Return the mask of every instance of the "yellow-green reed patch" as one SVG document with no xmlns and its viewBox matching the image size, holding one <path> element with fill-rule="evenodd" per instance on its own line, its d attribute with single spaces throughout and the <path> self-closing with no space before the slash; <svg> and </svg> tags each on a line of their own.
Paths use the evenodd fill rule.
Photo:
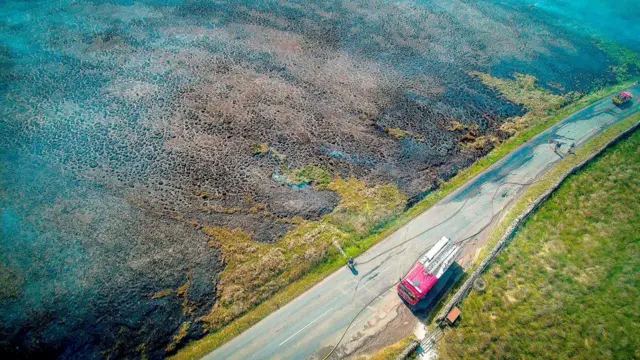
<svg viewBox="0 0 640 360">
<path fill-rule="evenodd" d="M 392 218 L 402 212 L 406 206 L 407 198 L 394 184 L 389 184 L 372 187 L 367 187 L 364 182 L 353 179 L 345 180 L 338 178 L 329 185 L 328 189 L 337 192 L 341 197 L 341 201 L 331 214 L 326 217 L 327 221 L 338 226 L 343 229 L 358 236 L 365 234 L 377 225 L 384 221 Z"/>
<path fill-rule="evenodd" d="M 546 359 L 575 359 L 637 358 L 640 345 L 640 305 L 637 300 L 640 295 L 640 279 L 637 275 L 640 268 L 640 181 L 640 132 L 635 132 L 631 137 L 605 152 L 602 156 L 568 179 L 558 190 L 522 227 L 511 244 L 496 260 L 484 277 L 488 286 L 484 293 L 473 292 L 462 304 L 464 318 L 458 327 L 446 335 L 440 347 L 440 354 L 445 359 L 527 358 Z M 640 121 L 639 115 L 622 122 L 579 150 L 575 160 L 563 161 L 564 172 L 625 130 Z M 544 180 L 554 181 L 563 173 L 560 167 Z"/>
<path fill-rule="evenodd" d="M 255 156 L 263 156 L 269 152 L 269 144 L 267 143 L 254 143 L 251 147 L 251 153 Z"/>
<path fill-rule="evenodd" d="M 343 247 L 349 256 L 357 256 L 396 231 L 415 217 L 425 211 L 477 175 L 521 145 L 557 122 L 604 97 L 630 86 L 629 82 L 593 92 L 554 112 L 554 116 L 547 116 L 536 120 L 535 124 L 518 132 L 514 136 L 499 144 L 486 156 L 477 160 L 472 166 L 461 171 L 448 181 L 441 183 L 439 188 L 433 191 L 421 201 L 409 209 L 391 218 L 378 222 L 363 235 L 352 234 L 343 242 Z M 246 311 L 232 322 L 217 330 L 212 330 L 211 334 L 200 340 L 191 343 L 177 353 L 172 359 L 199 359 L 247 329 L 271 313 L 295 298 L 344 265 L 347 261 L 329 246 L 326 257 L 304 272 L 298 279 L 276 291 L 265 301 L 248 306 Z M 333 219 L 339 221 L 348 215 L 332 213 L 322 220 L 332 220 L 331 215 L 336 214 Z M 358 197 L 351 197 L 353 207 L 358 207 Z M 345 191 L 343 196 L 349 197 L 349 193 Z M 301 235 L 304 232 L 297 228 Z"/>
<path fill-rule="evenodd" d="M 364 182 L 353 179 L 344 180 L 337 177 L 325 187 L 330 190 L 334 191 L 341 196 L 341 201 L 333 212 L 314 222 L 297 218 L 295 227 L 284 236 L 275 246 L 255 242 L 249 234 L 239 229 L 228 229 L 217 227 L 205 227 L 204 232 L 211 237 L 210 246 L 219 248 L 222 252 L 226 266 L 218 285 L 218 300 L 210 313 L 202 318 L 208 329 L 214 331 L 231 322 L 252 308 L 273 296 L 277 292 L 299 278 L 315 266 L 328 258 L 339 258 L 334 242 L 346 247 L 351 246 L 358 236 L 376 225 L 397 215 L 406 207 L 407 198 L 393 185 L 386 185 L 367 187 Z M 321 170 L 314 168 L 306 168 L 307 176 L 316 178 L 324 176 Z"/>
<path fill-rule="evenodd" d="M 531 75 L 516 73 L 514 74 L 515 80 L 496 78 L 488 74 L 477 72 L 471 72 L 470 74 L 480 79 L 486 85 L 492 88 L 499 90 L 503 96 L 514 103 L 523 105 L 527 110 L 535 112 L 547 111 L 560 109 L 565 104 L 566 100 L 564 96 L 559 95 L 555 95 L 550 91 L 540 87 L 537 84 L 537 78 Z"/>
<path fill-rule="evenodd" d="M 285 160 L 280 163 L 280 170 L 282 174 L 278 174 L 278 180 L 284 183 L 291 185 L 312 184 L 315 190 L 326 190 L 327 186 L 332 182 L 334 178 L 330 171 L 324 167 L 314 164 L 310 164 L 302 168 L 290 169 Z"/>
<path fill-rule="evenodd" d="M 358 357 L 357 360 L 395 360 L 412 341 L 416 340 L 415 336 L 412 334 L 399 341 L 380 350 L 376 353 L 371 356 L 366 356 Z"/>
<path fill-rule="evenodd" d="M 555 95 L 550 91 L 537 85 L 537 80 L 534 76 L 516 73 L 514 74 L 515 80 L 496 78 L 488 74 L 479 72 L 472 72 L 469 74 L 479 79 L 486 85 L 497 90 L 506 98 L 510 101 L 523 106 L 527 109 L 527 113 L 523 116 L 510 119 L 501 125 L 501 129 L 509 134 L 513 134 L 526 128 L 541 120 L 545 117 L 562 108 L 572 98 L 577 94 Z"/>
<path fill-rule="evenodd" d="M 330 184 L 333 179 L 333 177 L 327 169 L 317 165 L 310 164 L 301 169 L 298 169 L 293 172 L 294 180 L 295 183 L 312 183 L 318 189 L 324 189 Z"/>
<path fill-rule="evenodd" d="M 191 324 L 191 322 L 184 322 L 181 326 L 178 332 L 173 338 L 171 343 L 167 346 L 166 351 L 167 352 L 171 352 L 175 350 L 176 346 L 178 346 L 187 335 L 188 334 L 188 330 Z"/>
<path fill-rule="evenodd" d="M 622 82 L 631 80 L 634 76 L 630 72 L 631 68 L 635 68 L 637 72 L 640 68 L 640 54 L 637 53 L 625 47 L 619 45 L 612 41 L 604 39 L 596 39 L 596 45 L 610 56 L 616 61 L 616 64 L 611 67 L 612 71 L 616 74 L 617 81 Z"/>
<path fill-rule="evenodd" d="M 388 128 L 384 131 L 388 134 L 397 140 L 402 140 L 406 138 L 412 139 L 413 140 L 417 142 L 425 142 L 425 139 L 423 135 L 417 134 L 407 130 L 404 130 L 396 128 Z"/>
</svg>

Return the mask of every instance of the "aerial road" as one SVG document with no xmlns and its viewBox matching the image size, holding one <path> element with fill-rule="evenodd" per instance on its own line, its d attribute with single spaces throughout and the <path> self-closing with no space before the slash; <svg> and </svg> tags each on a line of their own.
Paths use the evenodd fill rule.
<svg viewBox="0 0 640 360">
<path fill-rule="evenodd" d="M 634 96 L 633 103 L 623 109 L 614 105 L 610 96 L 574 114 L 523 145 L 378 244 L 356 259 L 357 275 L 346 267 L 334 273 L 308 291 L 229 342 L 207 355 L 204 359 L 322 359 L 329 354 L 332 359 L 347 357 L 352 354 L 378 332 L 388 331 L 388 325 L 404 305 L 396 293 L 395 284 L 412 266 L 418 258 L 444 236 L 467 247 L 467 258 L 471 244 L 486 236 L 487 228 L 506 206 L 518 198 L 528 186 L 566 156 L 570 156 L 571 149 L 579 147 L 615 123 L 640 112 L 640 85 L 629 90 Z M 464 261 L 464 251 L 458 261 L 464 266 Z M 412 328 L 417 320 L 412 320 L 412 324 L 404 325 Z M 334 346 L 340 341 L 339 346 L 332 352 Z"/>
</svg>

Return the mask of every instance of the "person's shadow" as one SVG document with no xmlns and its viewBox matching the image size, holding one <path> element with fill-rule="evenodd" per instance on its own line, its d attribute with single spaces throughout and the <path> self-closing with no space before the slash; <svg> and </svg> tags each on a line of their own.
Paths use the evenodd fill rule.
<svg viewBox="0 0 640 360">
<path fill-rule="evenodd" d="M 356 267 L 355 263 L 353 266 L 348 266 L 348 267 L 354 276 L 359 274 L 358 273 L 358 272 L 356 268 Z"/>
<path fill-rule="evenodd" d="M 634 99 L 629 101 L 628 101 L 620 105 L 617 105 L 618 108 L 622 110 L 625 110 L 633 106 L 634 102 L 634 101 L 638 101 Z"/>
</svg>

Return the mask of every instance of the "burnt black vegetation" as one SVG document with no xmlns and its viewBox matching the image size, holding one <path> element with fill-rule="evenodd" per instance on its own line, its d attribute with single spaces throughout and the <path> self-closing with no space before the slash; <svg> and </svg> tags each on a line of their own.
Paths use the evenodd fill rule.
<svg viewBox="0 0 640 360">
<path fill-rule="evenodd" d="M 0 131 L 2 232 L 0 242 L 0 353 L 11 358 L 160 358 L 177 347 L 169 345 L 201 337 L 205 330 L 199 318 L 209 313 L 217 301 L 217 285 L 226 264 L 219 248 L 210 246 L 204 227 L 241 229 L 261 244 L 274 244 L 296 225 L 294 219 L 316 220 L 336 209 L 341 197 L 321 184 L 317 177 L 293 176 L 302 170 L 334 178 L 356 178 L 371 186 L 393 184 L 413 203 L 493 148 L 493 141 L 464 147 L 460 144 L 487 135 L 498 141 L 510 136 L 499 128 L 508 119 L 526 112 L 468 73 L 473 70 L 512 80 L 516 72 L 536 76 L 539 85 L 557 94 L 589 91 L 615 82 L 614 60 L 588 36 L 558 25 L 558 20 L 535 8 L 515 3 L 460 1 L 398 2 L 376 1 L 87 1 L 7 1 L 0 6 Z"/>
</svg>

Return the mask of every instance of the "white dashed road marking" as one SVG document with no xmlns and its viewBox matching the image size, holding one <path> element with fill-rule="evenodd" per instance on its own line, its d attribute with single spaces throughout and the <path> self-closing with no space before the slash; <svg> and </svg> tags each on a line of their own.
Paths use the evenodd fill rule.
<svg viewBox="0 0 640 360">
<path fill-rule="evenodd" d="M 278 345 L 280 346 L 282 345 L 297 335 L 305 329 L 314 323 L 325 315 L 333 309 L 331 308 L 324 313 L 315 319 L 297 332 L 285 340 L 281 343 Z"/>
</svg>

